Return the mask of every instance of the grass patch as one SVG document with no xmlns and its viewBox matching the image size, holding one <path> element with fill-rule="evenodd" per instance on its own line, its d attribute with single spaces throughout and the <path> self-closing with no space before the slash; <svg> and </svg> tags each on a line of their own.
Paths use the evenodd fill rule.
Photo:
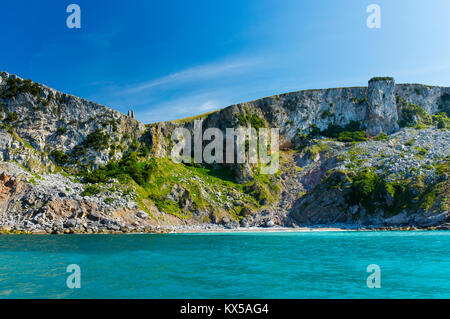
<svg viewBox="0 0 450 319">
<path fill-rule="evenodd" d="M 173 123 L 182 124 L 187 122 L 191 122 L 195 120 L 199 120 L 207 118 L 210 115 L 215 113 L 219 111 L 220 110 L 217 110 L 209 112 L 194 116 L 179 119 L 172 121 Z"/>
<path fill-rule="evenodd" d="M 388 135 L 387 134 L 382 132 L 383 133 L 381 133 L 376 137 L 376 141 L 388 141 L 389 139 Z"/>
<path fill-rule="evenodd" d="M 99 186 L 95 185 L 90 185 L 85 188 L 85 189 L 81 194 L 81 196 L 91 196 L 96 195 L 102 192 Z"/>
</svg>

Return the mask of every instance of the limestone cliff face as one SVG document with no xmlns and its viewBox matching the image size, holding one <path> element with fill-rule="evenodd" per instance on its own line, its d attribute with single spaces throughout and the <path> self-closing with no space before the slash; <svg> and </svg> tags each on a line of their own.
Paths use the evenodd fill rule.
<svg viewBox="0 0 450 319">
<path fill-rule="evenodd" d="M 226 128 L 254 124 L 251 119 L 261 119 L 268 128 L 280 128 L 281 147 L 299 143 L 300 134 L 308 134 L 314 127 L 324 131 L 331 124 L 343 127 L 353 121 L 360 122 L 368 133 L 375 136 L 382 132 L 390 134 L 398 130 L 398 122 L 401 118 L 402 104 L 398 103 L 399 99 L 419 105 L 430 115 L 450 108 L 450 88 L 428 86 L 417 84 L 396 84 L 392 78 L 375 78 L 370 81 L 368 87 L 356 87 L 300 91 L 277 95 L 245 103 L 236 104 L 204 116 L 178 121 L 157 123 L 148 127 L 128 116 L 122 114 L 107 107 L 56 91 L 43 85 L 37 84 L 39 90 L 35 94 L 19 89 L 13 94 L 9 92 L 11 83 L 21 82 L 23 87 L 23 80 L 5 72 L 0 72 L 0 102 L 2 106 L 0 114 L 5 119 L 9 113 L 16 113 L 19 118 L 9 123 L 19 138 L 6 134 L 5 127 L 0 133 L 1 154 L 4 160 L 17 160 L 12 151 L 15 142 L 18 146 L 31 145 L 35 151 L 47 154 L 56 149 L 69 155 L 73 153 L 81 163 L 100 165 L 121 157 L 134 140 L 138 140 L 152 148 L 155 155 L 161 157 L 168 156 L 173 142 L 171 136 L 174 129 L 181 126 L 193 131 L 195 119 L 203 119 L 203 130 L 212 127 L 223 129 L 224 134 Z M 86 145 L 85 140 L 91 134 L 100 131 L 104 133 L 100 138 L 105 137 L 105 145 L 96 145 L 95 137 L 92 145 Z"/>
<path fill-rule="evenodd" d="M 367 125 L 368 133 L 375 136 L 383 132 L 389 134 L 395 132 L 399 127 L 397 123 L 398 119 L 395 92 L 395 84 L 393 78 L 388 78 L 384 79 L 373 79 L 369 81 L 368 92 L 368 104 Z"/>
<path fill-rule="evenodd" d="M 395 95 L 405 100 L 406 102 L 415 104 L 423 107 L 425 111 L 429 114 L 433 114 L 448 110 L 450 110 L 450 88 L 444 87 L 431 86 L 420 84 L 397 84 L 395 88 Z"/>
<path fill-rule="evenodd" d="M 104 164 L 113 158 L 120 158 L 122 154 L 127 148 L 133 138 L 139 138 L 145 129 L 143 124 L 131 118 L 109 108 L 77 97 L 59 92 L 46 86 L 34 83 L 30 84 L 18 77 L 4 72 L 0 72 L 0 102 L 2 106 L 0 110 L 4 124 L 9 115 L 15 117 L 9 119 L 7 124 L 18 138 L 12 138 L 6 133 L 5 128 L 0 133 L 1 152 L 4 160 L 18 160 L 22 165 L 27 165 L 27 161 L 13 156 L 10 151 L 16 145 L 21 146 L 25 143 L 29 145 L 43 157 L 53 150 L 58 150 L 69 155 L 76 151 L 76 161 L 97 165 Z M 100 133 L 94 135 L 89 139 L 90 143 L 84 142 L 89 135 L 96 132 Z M 112 144 L 117 145 L 114 153 L 109 151 Z"/>
<path fill-rule="evenodd" d="M 186 121 L 167 122 L 154 124 L 151 129 L 152 133 L 160 136 L 153 139 L 157 144 L 153 145 L 163 157 L 169 154 L 164 150 L 171 149 L 161 144 L 166 142 L 176 127 L 184 127 L 193 130 L 193 120 L 203 119 L 203 130 L 212 127 L 222 129 L 224 133 L 226 128 L 236 127 L 243 124 L 240 118 L 251 118 L 262 119 L 268 128 L 280 128 L 281 146 L 299 142 L 299 132 L 307 134 L 314 125 L 324 131 L 330 123 L 344 126 L 351 121 L 365 122 L 367 118 L 367 88 L 356 87 L 350 88 L 302 91 L 289 93 L 268 97 L 250 102 L 233 105 L 203 117 L 200 117 Z M 244 124 L 252 126 L 251 119 Z"/>
<path fill-rule="evenodd" d="M 368 87 L 355 87 L 299 91 L 268 97 L 245 103 L 236 104 L 207 115 L 178 121 L 159 123 L 152 125 L 149 130 L 150 139 L 154 148 L 159 156 L 169 156 L 171 134 L 176 127 L 183 127 L 193 130 L 193 120 L 203 119 L 203 129 L 213 127 L 222 129 L 225 134 L 225 128 L 241 125 L 239 118 L 250 117 L 254 115 L 264 121 L 267 127 L 280 129 L 281 146 L 299 143 L 299 134 L 307 134 L 315 127 L 323 131 L 331 124 L 343 127 L 353 121 L 360 122 L 370 135 L 376 136 L 381 133 L 391 134 L 398 130 L 398 123 L 402 115 L 402 105 L 398 100 L 402 100 L 421 106 L 429 115 L 441 112 L 450 106 L 450 88 L 428 86 L 417 84 L 396 84 L 392 78 L 374 78 L 369 81 Z M 245 124 L 252 125 L 250 120 Z"/>
</svg>

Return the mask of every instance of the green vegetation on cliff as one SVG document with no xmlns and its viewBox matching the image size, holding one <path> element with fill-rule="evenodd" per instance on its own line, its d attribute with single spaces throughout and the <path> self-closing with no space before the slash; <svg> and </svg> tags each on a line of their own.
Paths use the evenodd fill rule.
<svg viewBox="0 0 450 319">
<path fill-rule="evenodd" d="M 69 156 L 70 155 L 66 154 L 60 150 L 54 149 L 50 154 L 50 155 L 54 160 L 57 164 L 62 165 L 66 164 L 69 160 Z"/>
<path fill-rule="evenodd" d="M 398 96 L 397 101 L 401 107 L 400 119 L 398 123 L 400 127 L 414 127 L 420 129 L 429 127 L 434 125 L 438 128 L 443 129 L 450 129 L 450 119 L 447 113 L 443 112 L 430 116 L 421 106 L 411 103 L 410 103 L 399 97 Z"/>
<path fill-rule="evenodd" d="M 100 129 L 97 129 L 97 130 L 93 132 L 88 135 L 87 136 L 83 142 L 83 146 L 88 148 L 92 148 L 96 150 L 103 150 L 108 148 L 109 146 L 109 142 L 110 138 L 109 134 Z"/>
<path fill-rule="evenodd" d="M 319 136 L 321 135 L 327 137 L 334 139 L 341 142 L 360 142 L 367 141 L 366 132 L 362 128 L 362 123 L 355 121 L 351 121 L 344 127 L 331 123 L 328 125 L 327 129 L 321 131 L 315 124 L 311 125 L 310 129 L 309 134 L 306 135 L 299 132 L 300 139 L 305 141 Z"/>
<path fill-rule="evenodd" d="M 36 97 L 40 95 L 42 90 L 38 84 L 31 81 L 27 79 L 25 80 L 9 78 L 6 81 L 7 89 L 2 92 L 1 95 L 2 98 L 5 99 L 16 97 L 17 93 L 27 93 L 31 94 Z"/>
<path fill-rule="evenodd" d="M 84 181 L 93 185 L 100 184 L 108 184 L 113 179 L 117 179 L 122 185 L 134 185 L 138 198 L 138 202 L 141 208 L 148 211 L 145 203 L 152 202 L 162 211 L 183 218 L 192 217 L 193 212 L 200 211 L 220 212 L 229 204 L 230 198 L 242 200 L 250 209 L 259 205 L 258 201 L 264 198 L 271 199 L 271 189 L 265 194 L 266 181 L 259 181 L 262 177 L 258 177 L 259 188 L 246 185 L 255 192 L 250 191 L 244 192 L 246 186 L 236 182 L 232 173 L 229 169 L 223 166 L 206 166 L 177 164 L 168 158 L 152 158 L 148 160 L 138 156 L 137 152 L 130 152 L 121 160 L 108 163 L 108 164 L 90 172 L 86 172 L 82 174 Z M 235 218 L 240 220 L 242 207 L 230 205 L 229 212 Z"/>
<path fill-rule="evenodd" d="M 384 77 L 374 77 L 369 80 L 369 84 L 370 82 L 379 81 L 394 81 L 394 79 L 395 78 L 386 76 Z"/>
<path fill-rule="evenodd" d="M 443 177 L 437 179 L 437 182 L 430 183 L 427 175 L 417 175 L 407 178 L 400 178 L 389 180 L 385 176 L 375 172 L 374 168 L 363 168 L 356 172 L 348 171 L 332 171 L 328 176 L 324 182 L 332 187 L 342 189 L 349 205 L 360 205 L 366 209 L 368 213 L 383 212 L 385 216 L 393 216 L 405 210 L 412 212 L 420 210 L 427 211 L 442 211 L 447 209 L 447 205 L 450 187 L 446 179 L 450 171 L 448 160 L 437 164 L 434 168 L 437 175 Z"/>
<path fill-rule="evenodd" d="M 254 113 L 252 114 L 237 114 L 236 116 L 238 121 L 238 125 L 241 126 L 249 126 L 249 125 L 257 130 L 258 130 L 267 126 L 263 118 Z"/>
</svg>

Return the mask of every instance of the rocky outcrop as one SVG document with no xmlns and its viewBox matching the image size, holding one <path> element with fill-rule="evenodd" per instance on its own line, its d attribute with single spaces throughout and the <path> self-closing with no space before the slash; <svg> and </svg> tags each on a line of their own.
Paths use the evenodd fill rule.
<svg viewBox="0 0 450 319">
<path fill-rule="evenodd" d="M 141 211 L 131 197 L 127 198 L 120 194 L 120 196 L 110 192 L 107 196 L 96 197 L 79 195 L 84 188 L 83 185 L 59 174 L 47 174 L 40 176 L 38 179 L 15 164 L 3 162 L 0 166 L 1 171 L 0 178 L 0 230 L 6 232 L 23 231 L 33 233 L 97 233 L 120 232 L 141 232 L 156 231 L 156 226 L 147 213 Z"/>
<path fill-rule="evenodd" d="M 395 93 L 396 97 L 404 100 L 408 103 L 410 103 L 421 106 L 428 114 L 434 114 L 445 111 L 450 112 L 450 88 L 444 87 L 431 86 L 420 84 L 397 84 L 395 87 Z M 398 103 L 398 107 L 402 106 Z M 400 108 L 398 111 L 401 112 Z"/>
<path fill-rule="evenodd" d="M 393 78 L 375 78 L 369 81 L 368 92 L 368 102 L 367 127 L 369 134 L 376 136 L 382 132 L 390 134 L 398 130 L 398 117 L 395 93 L 395 84 Z"/>
<path fill-rule="evenodd" d="M 87 163 L 97 165 L 105 164 L 112 159 L 121 157 L 133 140 L 139 138 L 145 130 L 145 125 L 131 118 L 109 108 L 74 96 L 59 92 L 43 85 L 30 82 L 4 72 L 0 72 L 0 101 L 1 105 L 0 112 L 4 125 L 7 118 L 10 131 L 15 133 L 21 140 L 29 145 L 37 152 L 50 154 L 54 149 L 71 156 L 73 165 Z M 5 145 L 0 151 L 6 152 L 11 145 Z M 22 161 L 21 165 L 26 165 L 26 161 Z M 114 145 L 113 151 L 110 149 Z"/>
<path fill-rule="evenodd" d="M 337 151 L 334 147 L 323 160 L 313 165 L 312 171 L 319 171 L 326 166 L 323 176 L 317 180 L 312 189 L 296 200 L 290 215 L 300 224 L 308 225 L 340 223 L 379 226 L 406 226 L 425 227 L 440 226 L 449 221 L 448 202 L 450 195 L 449 171 L 450 141 L 450 132 L 433 129 L 418 130 L 410 129 L 402 129 L 385 140 L 365 142 Z M 330 165 L 330 158 L 334 159 L 334 165 Z M 311 172 L 305 176 L 310 177 Z"/>
</svg>

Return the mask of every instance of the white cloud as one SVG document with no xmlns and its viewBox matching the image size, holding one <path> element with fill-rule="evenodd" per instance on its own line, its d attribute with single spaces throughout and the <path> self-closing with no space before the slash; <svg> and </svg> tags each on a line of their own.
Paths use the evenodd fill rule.
<svg viewBox="0 0 450 319">
<path fill-rule="evenodd" d="M 234 75 L 245 72 L 248 68 L 253 67 L 261 63 L 260 59 L 255 58 L 251 59 L 239 59 L 213 63 L 207 64 L 185 69 L 162 77 L 133 85 L 119 92 L 121 95 L 141 92 L 163 85 L 175 86 L 189 82 L 190 82 Z"/>
<path fill-rule="evenodd" d="M 218 107 L 218 103 L 213 101 L 207 101 L 198 107 L 199 112 L 200 111 L 204 111 L 205 112 L 210 111 Z"/>
<path fill-rule="evenodd" d="M 144 123 L 152 123 L 169 120 L 173 120 L 205 113 L 222 108 L 231 104 L 247 100 L 249 96 L 261 97 L 245 86 L 254 81 L 266 81 L 257 74 L 268 64 L 267 59 L 257 58 L 246 59 L 242 58 L 236 58 L 201 65 L 189 68 L 158 78 L 123 87 L 108 85 L 103 94 L 109 98 L 102 102 L 108 105 L 115 105 L 125 112 L 130 108 L 134 109 L 136 118 Z"/>
<path fill-rule="evenodd" d="M 223 92 L 217 92 L 211 91 L 211 92 L 195 95 L 185 96 L 165 102 L 152 105 L 151 109 L 135 111 L 136 117 L 146 123 L 151 123 L 163 121 L 172 120 L 188 117 L 201 114 L 220 109 L 225 103 L 221 100 L 213 98 L 223 95 Z"/>
</svg>

